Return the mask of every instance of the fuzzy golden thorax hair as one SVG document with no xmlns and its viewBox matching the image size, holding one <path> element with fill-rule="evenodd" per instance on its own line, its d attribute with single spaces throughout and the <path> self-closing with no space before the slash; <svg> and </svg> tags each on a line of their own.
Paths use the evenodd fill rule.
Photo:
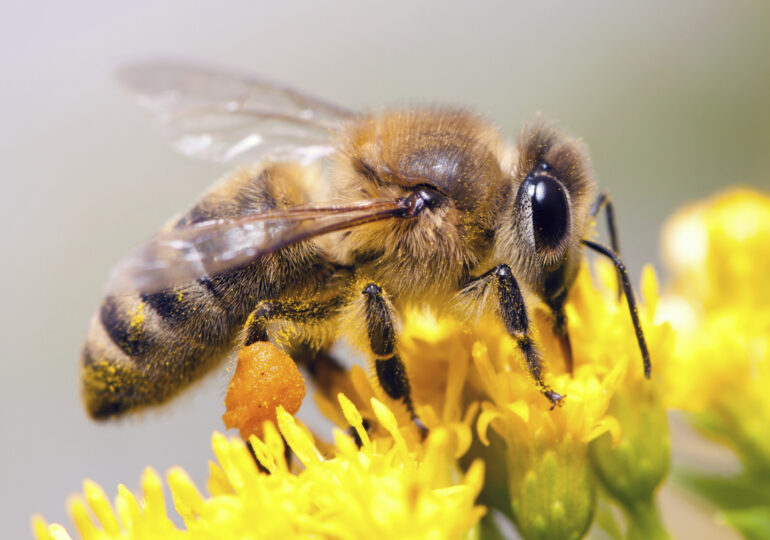
<svg viewBox="0 0 770 540">
<path fill-rule="evenodd" d="M 437 192 L 437 204 L 413 220 L 389 221 L 357 228 L 342 235 L 338 250 L 342 257 L 382 284 L 384 289 L 396 299 L 424 302 L 435 296 L 447 297 L 490 253 L 497 215 L 504 203 L 510 178 L 500 168 L 501 145 L 498 134 L 489 124 L 472 113 L 455 109 L 425 109 L 404 111 L 391 111 L 365 118 L 349 130 L 341 145 L 334 174 L 335 191 L 347 201 L 402 198 L 424 185 Z"/>
</svg>

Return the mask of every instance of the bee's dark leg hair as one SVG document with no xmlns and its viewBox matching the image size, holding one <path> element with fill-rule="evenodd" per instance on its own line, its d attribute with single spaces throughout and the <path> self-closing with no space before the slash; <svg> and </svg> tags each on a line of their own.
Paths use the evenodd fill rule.
<svg viewBox="0 0 770 540">
<path fill-rule="evenodd" d="M 608 192 L 602 192 L 595 201 L 591 211 L 591 216 L 596 217 L 601 210 L 605 210 L 607 229 L 610 239 L 610 244 L 614 253 L 620 255 L 619 237 L 617 233 L 617 229 L 614 208 L 613 204 Z M 618 279 L 618 300 L 620 300 L 622 293 L 622 277 L 619 270 L 617 273 Z"/>
<path fill-rule="evenodd" d="M 396 335 L 391 310 L 384 298 L 382 290 L 379 286 L 373 283 L 368 283 L 363 290 L 365 298 L 366 323 L 371 349 L 375 356 L 375 369 L 377 378 L 383 390 L 391 399 L 403 401 L 412 417 L 417 419 L 412 402 L 410 385 L 404 364 L 396 352 Z"/>
<path fill-rule="evenodd" d="M 519 287 L 508 265 L 503 264 L 495 267 L 484 274 L 478 279 L 494 277 L 497 281 L 500 313 L 508 333 L 516 340 L 519 347 L 524 354 L 529 372 L 544 395 L 552 403 L 552 408 L 560 404 L 564 396 L 556 392 L 544 382 L 542 374 L 542 363 L 540 355 L 532 341 L 528 316 L 525 303 Z"/>
<path fill-rule="evenodd" d="M 588 240 L 581 240 L 586 246 L 599 253 L 607 257 L 613 262 L 621 277 L 623 290 L 625 294 L 643 361 L 645 377 L 650 379 L 651 373 L 651 363 L 647 346 L 644 336 L 639 317 L 637 304 L 631 283 L 625 265 L 618 254 L 609 248 L 601 244 Z"/>
<path fill-rule="evenodd" d="M 300 302 L 265 301 L 260 303 L 248 318 L 245 327 L 245 337 L 243 345 L 247 346 L 259 341 L 268 341 L 267 325 L 271 320 L 282 319 L 300 323 L 318 321 L 325 319 L 342 305 L 342 299 L 336 297 L 328 301 L 307 303 Z"/>
</svg>

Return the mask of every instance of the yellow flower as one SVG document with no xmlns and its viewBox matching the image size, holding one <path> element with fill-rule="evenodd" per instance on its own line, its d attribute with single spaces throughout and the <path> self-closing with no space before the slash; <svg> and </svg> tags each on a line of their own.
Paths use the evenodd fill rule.
<svg viewBox="0 0 770 540">
<path fill-rule="evenodd" d="M 376 399 L 371 404 L 374 415 L 391 436 L 371 439 L 363 427 L 360 412 L 342 395 L 340 401 L 346 420 L 356 429 L 362 444 L 360 448 L 340 430 L 336 432 L 337 449 L 333 457 L 325 458 L 304 427 L 282 408 L 277 411 L 278 430 L 266 422 L 263 439 L 251 438 L 255 455 L 266 472 L 260 472 L 243 442 L 214 434 L 212 444 L 219 465 L 211 464 L 208 497 L 203 497 L 183 470 L 174 467 L 167 475 L 175 506 L 185 523 L 185 529 L 178 528 L 168 519 L 159 476 L 148 468 L 142 479 L 143 496 L 140 501 L 124 487 L 120 485 L 114 510 L 98 486 L 89 481 L 84 485 L 85 500 L 76 497 L 69 505 L 77 528 L 84 540 L 176 538 L 375 538 L 473 538 L 476 525 L 485 510 L 474 504 L 483 479 L 483 465 L 478 461 L 462 476 L 458 476 L 449 453 L 447 432 L 440 429 L 433 432 L 415 453 L 409 449 L 392 412 Z M 38 517 L 33 526 L 39 540 L 70 538 L 60 525 L 47 525 Z M 284 456 L 283 436 L 305 469 L 293 474 Z M 88 515 L 87 506 L 93 511 L 96 521 Z"/>
<path fill-rule="evenodd" d="M 478 424 L 480 437 L 484 440 L 488 425 L 505 441 L 513 517 L 525 538 L 580 538 L 591 524 L 596 500 L 595 480 L 588 457 L 589 443 L 600 438 L 606 448 L 599 462 L 603 467 L 616 470 L 613 476 L 598 475 L 610 492 L 622 505 L 640 498 L 651 501 L 654 491 L 665 477 L 668 466 L 667 424 L 661 401 L 647 398 L 658 393 L 656 380 L 646 380 L 626 304 L 617 302 L 614 268 L 599 263 L 596 267 L 602 286 L 596 288 L 586 267 L 582 270 L 573 288 L 567 310 L 575 362 L 574 374 L 564 373 L 559 360 L 551 362 L 551 387 L 567 395 L 563 407 L 552 410 L 521 367 L 521 355 L 513 345 L 503 341 L 494 349 L 479 342 L 473 350 L 474 363 L 484 390 L 490 399 L 484 402 Z M 645 269 L 645 297 L 640 309 L 655 374 L 664 368 L 667 355 L 668 328 L 652 323 L 656 297 L 652 269 Z M 546 358 L 560 359 L 559 345 L 550 328 L 550 318 L 538 307 L 535 314 L 538 339 Z M 649 418 L 652 412 L 656 421 L 646 424 L 647 431 L 643 433 L 637 424 L 640 417 Z M 652 481 L 641 487 L 638 483 L 641 465 Z M 645 447 L 645 438 L 657 441 L 658 447 Z M 640 461 L 622 459 L 630 453 Z M 633 415 L 625 414 L 629 407 L 638 412 Z"/>
<path fill-rule="evenodd" d="M 699 310 L 703 309 L 707 311 L 733 306 L 745 308 L 766 308 L 770 303 L 770 282 L 766 279 L 770 271 L 770 195 L 747 189 L 732 189 L 679 210 L 664 226 L 663 241 L 665 258 L 673 272 L 673 280 L 676 292 Z"/>
<path fill-rule="evenodd" d="M 476 538 L 486 504 L 508 516 L 525 539 L 582 538 L 592 524 L 598 497 L 607 495 L 625 511 L 629 538 L 665 538 L 655 504 L 655 492 L 668 473 L 669 443 L 660 379 L 669 371 L 672 335 L 668 324 L 659 321 L 657 284 L 652 269 L 644 269 L 639 312 L 653 364 L 653 380 L 645 379 L 640 351 L 626 303 L 617 301 L 615 268 L 603 261 L 595 266 L 596 282 L 584 263 L 565 306 L 574 357 L 574 371 L 567 373 L 560 341 L 554 336 L 552 316 L 546 305 L 532 303 L 533 337 L 543 357 L 546 383 L 565 398 L 562 406 L 554 409 L 531 378 L 519 347 L 493 313 L 482 315 L 478 325 L 465 324 L 450 316 L 410 310 L 404 317 L 398 348 L 409 375 L 416 414 L 430 431 L 424 440 L 403 404 L 388 401 L 392 409 L 376 399 L 384 397 L 375 378 L 358 367 L 335 378 L 315 396 L 320 410 L 337 424 L 334 446 L 316 439 L 284 409 L 298 404 L 304 386 L 298 373 L 289 377 L 281 370 L 269 386 L 245 365 L 229 390 L 227 423 L 241 428 L 241 434 L 262 433 L 249 439 L 254 457 L 243 443 L 215 435 L 212 442 L 219 465 L 212 465 L 208 497 L 203 497 L 181 469 L 172 469 L 167 477 L 176 509 L 186 524 L 181 530 L 167 516 L 159 477 L 149 469 L 144 475 L 142 501 L 121 486 L 113 509 L 99 487 L 87 481 L 84 500 L 75 498 L 70 507 L 78 530 L 85 539 L 258 537 L 262 538 Z M 261 344 L 242 358 L 280 359 L 283 367 L 296 372 L 290 358 L 268 344 Z M 47 526 L 39 518 L 34 524 L 38 538 L 68 538 L 59 525 Z M 295 473 L 285 459 L 284 439 L 305 469 Z M 356 443 L 342 431 L 354 428 Z M 324 396 L 338 395 L 339 404 Z M 292 399 L 284 400 L 290 386 Z"/>
<path fill-rule="evenodd" d="M 409 311 L 405 316 L 398 349 L 409 373 L 417 415 L 431 430 L 446 429 L 451 436 L 452 448 L 463 464 L 482 456 L 488 470 L 480 500 L 511 516 L 525 538 L 579 538 L 590 527 L 596 502 L 596 480 L 588 454 L 590 443 L 606 433 L 610 444 L 603 458 L 616 469 L 616 478 L 631 483 L 631 489 L 617 488 L 614 495 L 623 500 L 652 502 L 653 493 L 667 473 L 669 452 L 666 420 L 657 380 L 645 380 L 641 358 L 626 304 L 617 302 L 614 269 L 608 264 L 598 264 L 602 287 L 595 286 L 587 267 L 582 270 L 573 288 L 567 310 L 575 362 L 574 374 L 566 373 L 559 342 L 553 335 L 551 317 L 544 305 L 534 306 L 535 339 L 547 362 L 548 385 L 567 396 L 562 407 L 553 409 L 529 376 L 518 346 L 498 320 L 486 319 L 476 326 L 463 325 L 449 315 L 439 318 L 423 311 Z M 657 287 L 652 270 L 646 268 L 641 313 L 656 377 L 669 353 L 669 328 L 653 321 L 657 299 Z M 376 382 L 356 367 L 346 381 L 353 400 L 363 410 L 371 396 L 380 395 Z M 316 396 L 322 410 L 342 428 L 347 423 L 322 396 Z M 644 418 L 644 430 L 624 425 Z M 621 410 L 623 405 L 641 410 L 632 416 Z M 414 437 L 415 429 L 404 435 Z"/>
<path fill-rule="evenodd" d="M 667 374 L 667 392 L 673 406 L 696 413 L 694 420 L 703 431 L 735 448 L 749 471 L 770 473 L 770 439 L 766 436 L 770 421 L 770 280 L 770 196 L 746 189 L 735 189 L 683 209 L 672 217 L 665 228 L 664 244 L 667 260 L 673 271 L 674 290 L 663 302 L 661 317 L 669 320 L 676 330 L 675 355 Z"/>
</svg>

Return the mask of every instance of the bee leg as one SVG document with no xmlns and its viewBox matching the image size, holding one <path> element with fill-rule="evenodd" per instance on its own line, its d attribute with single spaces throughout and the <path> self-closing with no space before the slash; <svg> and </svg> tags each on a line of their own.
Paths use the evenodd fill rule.
<svg viewBox="0 0 770 540">
<path fill-rule="evenodd" d="M 596 217 L 601 210 L 605 210 L 607 229 L 610 239 L 610 244 L 613 252 L 620 255 L 619 236 L 618 238 L 614 207 L 608 192 L 602 192 L 595 201 L 591 211 L 591 217 Z M 621 271 L 617 271 L 618 284 L 617 288 L 618 302 L 621 298 L 623 289 L 623 281 Z"/>
<path fill-rule="evenodd" d="M 288 320 L 299 324 L 323 320 L 335 313 L 342 303 L 338 297 L 325 302 L 309 303 L 302 304 L 274 301 L 268 301 L 260 303 L 247 320 L 244 333 L 243 346 L 247 346 L 259 341 L 268 341 L 270 337 L 267 326 L 270 321 L 278 319 Z M 346 369 L 339 362 L 325 351 L 311 344 L 301 342 L 293 345 L 288 352 L 295 362 L 305 367 L 309 375 L 320 390 L 328 397 L 333 397 L 332 390 L 339 387 L 339 382 L 345 377 Z"/>
<path fill-rule="evenodd" d="M 366 298 L 365 308 L 366 314 L 366 323 L 371 349 L 375 357 L 375 369 L 377 378 L 384 392 L 391 398 L 404 403 L 418 429 L 424 437 L 427 433 L 427 429 L 417 416 L 415 412 L 411 396 L 411 389 L 405 365 L 396 352 L 396 334 L 393 319 L 392 309 L 385 300 L 381 287 L 373 283 L 368 283 L 362 291 Z"/>
<path fill-rule="evenodd" d="M 302 303 L 275 301 L 262 301 L 249 316 L 245 324 L 242 342 L 242 346 L 248 346 L 260 341 L 269 341 L 269 333 L 266 325 L 271 321 L 277 319 L 289 320 L 300 324 L 324 319 L 337 310 L 342 303 L 340 298 L 334 298 L 325 302 Z M 247 440 L 247 446 L 257 466 L 261 472 L 268 472 L 266 468 L 260 464 L 250 443 Z M 286 463 L 290 465 L 292 453 L 289 446 L 284 439 Z M 341 370 L 341 366 L 335 362 L 335 366 Z M 297 356 L 291 356 L 297 362 Z M 311 369 L 311 376 L 315 378 Z M 299 359 L 304 359 L 301 354 Z M 330 363 L 334 360 L 329 358 Z"/>
<path fill-rule="evenodd" d="M 269 322 L 278 319 L 285 320 L 299 324 L 317 322 L 325 319 L 337 311 L 342 304 L 342 298 L 335 297 L 330 300 L 318 302 L 303 302 L 263 301 L 257 307 L 249 316 L 245 324 L 244 336 L 242 345 L 247 346 L 259 341 L 268 341 L 270 337 L 267 328 Z"/>
<path fill-rule="evenodd" d="M 642 357 L 645 377 L 649 379 L 651 376 L 651 362 L 648 349 L 639 317 L 639 313 L 633 289 L 624 263 L 618 254 L 609 248 L 598 243 L 585 239 L 581 242 L 592 250 L 607 257 L 612 261 L 621 277 L 621 282 L 635 331 L 640 352 Z"/>
<path fill-rule="evenodd" d="M 525 303 L 519 287 L 508 265 L 503 264 L 497 266 L 486 273 L 482 277 L 495 276 L 497 283 L 499 304 L 501 316 L 508 332 L 516 341 L 526 360 L 528 370 L 543 394 L 552 403 L 552 408 L 560 405 L 565 396 L 556 392 L 544 382 L 542 372 L 542 362 L 541 357 L 535 346 L 531 336 L 528 317 Z"/>
</svg>

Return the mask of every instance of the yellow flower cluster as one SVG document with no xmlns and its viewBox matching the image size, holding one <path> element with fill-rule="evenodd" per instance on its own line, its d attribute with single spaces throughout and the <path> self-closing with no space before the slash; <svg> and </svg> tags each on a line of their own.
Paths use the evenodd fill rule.
<svg viewBox="0 0 770 540">
<path fill-rule="evenodd" d="M 562 407 L 553 409 L 529 376 L 521 352 L 500 323 L 492 318 L 470 327 L 450 317 L 437 318 L 429 313 L 414 311 L 407 314 L 398 349 L 411 379 L 417 414 L 430 430 L 443 429 L 450 433 L 452 450 L 462 463 L 479 457 L 485 460 L 488 472 L 480 501 L 512 517 L 524 538 L 580 538 L 591 524 L 597 500 L 597 474 L 618 500 L 630 505 L 640 499 L 651 505 L 654 492 L 667 473 L 669 456 L 667 425 L 658 383 L 644 378 L 642 361 L 626 304 L 618 302 L 615 269 L 603 261 L 595 267 L 601 286 L 596 286 L 587 267 L 582 270 L 574 284 L 567 310 L 575 364 L 572 375 L 565 370 L 559 343 L 552 333 L 552 319 L 545 305 L 536 305 L 533 315 L 535 338 L 545 358 L 551 360 L 547 368 L 549 386 L 567 396 Z M 645 268 L 643 280 L 643 301 L 640 312 L 657 375 L 665 366 L 670 348 L 670 328 L 654 321 L 657 302 L 657 284 L 652 268 Z M 363 412 L 369 399 L 378 393 L 376 381 L 355 367 L 343 387 Z M 341 427 L 346 420 L 333 412 L 333 404 L 317 393 L 318 406 Z M 603 441 L 594 453 L 606 470 L 594 470 L 589 454 L 592 441 Z M 409 422 L 406 410 L 396 409 L 404 422 Z M 410 441 L 418 441 L 416 430 L 412 430 Z"/>
<path fill-rule="evenodd" d="M 643 270 L 639 312 L 653 363 L 653 379 L 646 380 L 633 326 L 625 301 L 618 302 L 615 268 L 601 260 L 592 273 L 584 263 L 565 306 L 575 363 L 571 373 L 566 370 L 560 342 L 554 337 L 552 316 L 545 305 L 532 304 L 533 335 L 546 363 L 544 372 L 549 386 L 566 397 L 562 406 L 554 409 L 531 379 L 519 348 L 496 317 L 485 315 L 473 326 L 450 317 L 415 311 L 406 313 L 398 347 L 410 378 L 417 415 L 430 431 L 425 440 L 403 405 L 386 400 L 374 379 L 358 366 L 334 381 L 324 394 L 341 396 L 338 403 L 316 392 L 319 409 L 338 425 L 333 446 L 316 439 L 283 408 L 277 408 L 276 424 L 266 423 L 261 438 L 250 437 L 253 457 L 243 442 L 214 435 L 213 446 L 219 465 L 212 465 L 208 496 L 203 496 L 181 469 L 172 469 L 167 477 L 176 509 L 185 522 L 181 529 L 168 518 L 158 475 L 150 470 L 144 474 L 140 499 L 121 486 L 113 508 L 97 485 L 86 481 L 84 495 L 70 504 L 77 529 L 85 540 L 149 538 L 472 538 L 479 534 L 485 505 L 507 516 L 525 539 L 582 538 L 590 528 L 601 495 L 624 510 L 628 537 L 665 538 L 653 497 L 669 470 L 669 445 L 661 379 L 671 384 L 673 370 L 691 369 L 671 358 L 675 338 L 660 312 L 657 282 L 651 267 Z M 65 529 L 36 520 L 34 527 L 38 539 L 68 539 Z M 304 467 L 300 471 L 286 463 L 284 439 Z M 344 431 L 353 427 L 358 445 Z M 712 291 L 710 303 L 720 297 Z"/>
<path fill-rule="evenodd" d="M 343 431 L 336 432 L 337 451 L 332 458 L 324 457 L 305 428 L 280 407 L 277 414 L 278 430 L 266 423 L 263 439 L 250 438 L 255 455 L 266 472 L 260 472 L 242 440 L 228 440 L 218 433 L 213 436 L 212 445 L 219 465 L 212 464 L 208 488 L 211 495 L 203 497 L 183 470 L 175 468 L 166 475 L 176 509 L 185 522 L 185 529 L 178 529 L 167 516 L 160 478 L 149 468 L 143 475 L 141 501 L 121 485 L 113 508 L 98 485 L 88 481 L 84 485 L 85 499 L 75 498 L 69 506 L 79 534 L 86 540 L 126 539 L 225 538 L 304 538 L 375 539 L 408 538 L 421 539 L 466 538 L 485 511 L 475 504 L 483 479 L 483 463 L 477 462 L 463 475 L 458 475 L 448 450 L 447 433 L 442 430 L 433 431 L 417 452 L 410 451 L 393 415 L 386 406 L 375 400 L 371 404 L 376 419 L 391 435 L 372 440 L 363 425 L 360 413 L 343 395 L 340 399 L 344 415 L 357 432 L 362 444 L 360 449 Z M 61 540 L 70 538 L 60 525 L 47 525 L 38 517 L 33 527 L 39 540 Z M 293 474 L 286 460 L 282 436 L 305 468 Z M 95 516 L 95 521 L 88 514 L 89 507 Z"/>
<path fill-rule="evenodd" d="M 664 234 L 666 260 L 673 272 L 672 293 L 664 299 L 660 316 L 669 321 L 676 330 L 675 353 L 666 374 L 666 388 L 672 406 L 696 413 L 694 418 L 701 430 L 735 448 L 750 471 L 770 473 L 770 440 L 767 436 L 767 427 L 770 423 L 770 270 L 770 196 L 746 189 L 735 189 L 680 210 L 667 223 Z"/>
</svg>

